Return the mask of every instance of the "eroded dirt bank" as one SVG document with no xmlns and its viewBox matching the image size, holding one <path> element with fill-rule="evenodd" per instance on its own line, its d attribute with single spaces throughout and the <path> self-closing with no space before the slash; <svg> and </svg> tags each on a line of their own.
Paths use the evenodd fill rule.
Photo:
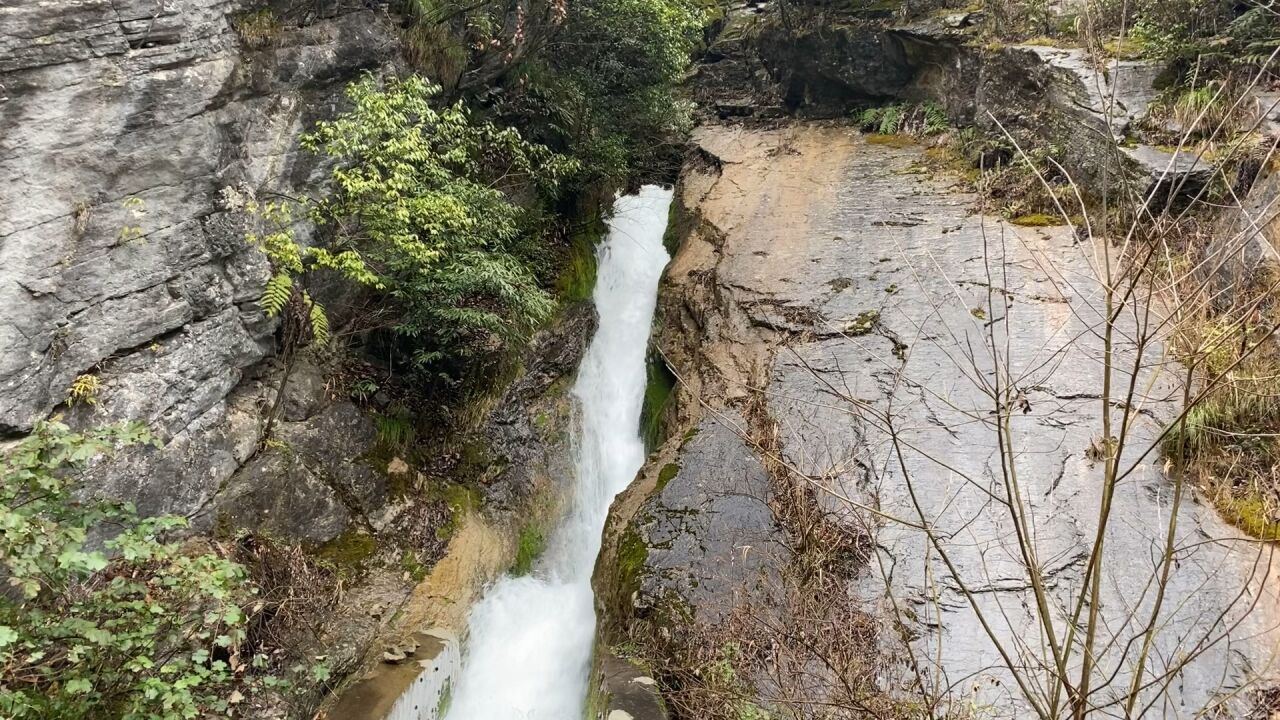
<svg viewBox="0 0 1280 720">
<path fill-rule="evenodd" d="M 605 646 L 650 666 L 676 715 L 696 707 L 707 716 L 751 717 L 752 708 L 782 707 L 801 716 L 884 716 L 923 695 L 930 715 L 980 707 L 984 716 L 1029 717 L 1031 704 L 1049 705 L 1057 673 L 1077 674 L 1084 653 L 1051 650 L 1080 645 L 1092 603 L 1078 601 L 1095 540 L 1103 485 L 1103 295 L 1097 271 L 1106 250 L 1062 228 L 1019 228 L 971 213 L 972 198 L 918 169 L 921 148 L 871 145 L 846 127 L 796 124 L 773 130 L 711 124 L 698 130 L 699 157 L 684 172 L 673 235 L 681 244 L 667 274 L 659 311 L 659 345 L 681 383 L 668 437 L 633 487 L 616 502 L 596 578 Z M 1275 675 L 1280 601 L 1269 549 L 1246 541 L 1188 492 L 1176 513 L 1175 552 L 1159 613 L 1152 623 L 1175 485 L 1146 450 L 1180 406 L 1177 369 L 1155 341 L 1146 344 L 1130 398 L 1128 370 L 1113 372 L 1113 419 L 1131 418 L 1111 515 L 1104 534 L 1092 702 L 1101 717 L 1122 717 L 1139 658 L 1145 656 L 1133 717 L 1191 717 L 1227 692 L 1245 703 L 1252 682 Z M 1151 316 L 1138 306 L 1115 328 L 1113 367 L 1130 367 Z"/>
</svg>

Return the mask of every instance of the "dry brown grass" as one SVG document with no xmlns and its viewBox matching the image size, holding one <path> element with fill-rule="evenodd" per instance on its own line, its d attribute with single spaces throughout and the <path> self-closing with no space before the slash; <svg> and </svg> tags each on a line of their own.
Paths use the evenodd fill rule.
<svg viewBox="0 0 1280 720">
<path fill-rule="evenodd" d="M 1194 384 L 1189 393 L 1198 398 L 1184 418 L 1170 427 L 1162 445 L 1163 454 L 1175 469 L 1188 475 L 1226 518 L 1254 537 L 1280 541 L 1280 347 L 1274 334 L 1279 321 L 1274 294 L 1279 278 L 1273 270 L 1232 284 L 1230 306 L 1222 307 L 1213 300 L 1226 296 L 1214 293 L 1214 285 L 1204 285 L 1194 274 L 1175 266 L 1169 274 L 1183 279 L 1177 293 L 1184 311 L 1172 331 L 1172 349 L 1187 368 Z M 1167 230 L 1161 235 L 1183 252 L 1169 261 L 1183 267 L 1202 261 L 1209 230 L 1191 220 Z"/>
</svg>

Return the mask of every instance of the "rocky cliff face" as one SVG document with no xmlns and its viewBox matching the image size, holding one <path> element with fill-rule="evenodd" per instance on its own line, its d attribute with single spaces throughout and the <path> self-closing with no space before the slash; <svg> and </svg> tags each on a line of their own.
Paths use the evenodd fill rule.
<svg viewBox="0 0 1280 720">
<path fill-rule="evenodd" d="M 798 124 L 769 129 L 708 125 L 694 134 L 701 152 L 682 177 L 680 246 L 666 274 L 659 320 L 660 344 L 682 384 L 672 436 L 615 504 L 596 578 L 607 644 L 632 649 L 652 665 L 683 718 L 753 705 L 790 707 L 806 718 L 811 703 L 890 712 L 897 699 L 948 690 L 975 697 L 1000 718 L 1031 714 L 996 646 L 1047 669 L 1036 605 L 1007 507 L 1024 503 L 1052 608 L 1068 608 L 1082 581 L 1099 506 L 1100 294 L 1094 263 L 1107 246 L 1087 247 L 1064 229 L 1025 229 L 970 212 L 973 199 L 919 169 L 920 149 L 868 144 L 847 127 Z M 1198 709 L 1212 704 L 1218 691 L 1269 677 L 1280 605 L 1266 555 L 1236 550 L 1243 538 L 1210 508 L 1187 499 L 1177 511 L 1180 549 L 1147 671 L 1156 677 L 1179 661 L 1182 644 L 1231 628 L 1232 646 L 1204 645 L 1171 685 L 1148 688 L 1141 700 Z M 1150 458 L 1138 457 L 1174 413 L 1177 399 L 1157 344 L 1134 345 L 1141 327 L 1125 323 L 1115 353 L 1121 367 L 1140 353 L 1152 355 L 1135 380 L 1129 461 L 1135 466 L 1114 498 L 1115 523 L 1108 526 L 1101 608 L 1107 651 L 1099 694 L 1124 693 L 1154 596 L 1152 551 L 1162 545 L 1173 483 Z M 1020 405 L 1002 436 L 992 424 L 992 382 L 1015 383 Z"/>
<path fill-rule="evenodd" d="M 861 109 L 899 102 L 937 103 L 956 124 L 975 127 L 994 137 L 1010 137 L 1026 150 L 1053 146 L 1056 158 L 1087 191 L 1141 193 L 1163 185 L 1192 195 L 1206 181 L 1209 166 L 1153 146 L 1123 147 L 1133 122 L 1142 116 L 1155 96 L 1165 63 L 1151 60 L 1110 60 L 1096 64 L 1083 49 L 1030 45 L 988 45 L 974 40 L 981 13 L 962 13 L 891 27 L 849 23 L 804 30 L 788 26 L 776 13 L 754 8 L 734 13 L 695 77 L 695 94 L 705 109 L 721 117 L 777 117 L 784 110 L 804 117 L 829 118 L 846 116 Z"/>
<path fill-rule="evenodd" d="M 333 110 L 346 80 L 395 59 L 394 35 L 384 14 L 328 2 L 325 16 L 288 16 L 249 46 L 235 30 L 242 3 L 232 0 L 62 0 L 9 3 L 0 10 L 0 213 L 0 431 L 19 434 L 53 411 L 67 411 L 76 423 L 95 424 L 127 419 L 147 422 L 164 446 L 135 453 L 101 472 L 103 492 L 135 500 L 143 512 L 191 515 L 204 507 L 260 441 L 259 406 L 271 389 L 242 382 L 273 349 L 273 327 L 256 306 L 268 269 L 261 253 L 246 246 L 239 221 L 219 206 L 220 189 L 243 183 L 267 191 L 293 192 L 311 176 L 314 165 L 297 148 L 297 136 L 317 117 Z M 68 390 L 80 375 L 98 379 L 92 400 L 67 409 Z"/>
</svg>

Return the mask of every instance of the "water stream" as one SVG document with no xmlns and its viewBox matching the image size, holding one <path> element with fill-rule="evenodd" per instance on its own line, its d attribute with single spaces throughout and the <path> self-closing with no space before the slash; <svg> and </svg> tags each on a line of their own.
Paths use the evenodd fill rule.
<svg viewBox="0 0 1280 720">
<path fill-rule="evenodd" d="M 583 715 L 595 623 L 590 579 L 610 501 L 629 484 L 644 462 L 645 452 L 638 428 L 646 380 L 645 357 L 660 276 L 668 258 L 662 243 L 672 191 L 646 185 L 638 194 L 618 198 L 607 238 L 598 251 L 599 266 L 594 296 L 600 324 L 582 362 L 573 391 L 579 407 L 580 424 L 574 450 L 576 471 L 572 507 L 531 575 L 500 579 L 471 612 L 467 656 L 448 716 L 448 720 L 572 720 Z"/>
</svg>

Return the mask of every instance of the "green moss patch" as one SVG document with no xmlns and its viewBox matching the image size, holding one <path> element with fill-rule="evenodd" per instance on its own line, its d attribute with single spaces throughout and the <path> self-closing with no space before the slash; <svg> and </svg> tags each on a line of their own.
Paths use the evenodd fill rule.
<svg viewBox="0 0 1280 720">
<path fill-rule="evenodd" d="M 682 448 L 699 435 L 700 431 L 700 427 L 695 426 L 687 430 L 682 439 L 681 444 Z"/>
<path fill-rule="evenodd" d="M 669 255 L 673 258 L 677 254 L 683 241 L 691 232 L 696 219 L 693 213 L 689 212 L 678 199 L 672 203 L 669 214 L 667 227 L 663 237 L 663 244 Z"/>
<path fill-rule="evenodd" d="M 1130 38 L 1118 38 L 1103 43 L 1102 49 L 1106 56 L 1123 60 L 1134 60 L 1143 58 L 1147 54 L 1143 45 Z"/>
<path fill-rule="evenodd" d="M 338 537 L 320 546 L 315 552 L 316 556 L 333 564 L 340 570 L 360 570 L 367 561 L 376 553 L 378 545 L 375 537 L 365 532 L 353 529 L 349 529 Z"/>
<path fill-rule="evenodd" d="M 645 541 L 635 529 L 629 527 L 620 539 L 617 554 L 617 587 L 621 598 L 629 598 L 639 589 L 647 561 L 649 549 Z"/>
<path fill-rule="evenodd" d="M 1066 221 L 1062 218 L 1058 216 L 1042 213 L 1031 213 L 1011 218 L 1010 222 L 1015 225 L 1027 227 L 1044 227 L 1065 225 Z"/>
<path fill-rule="evenodd" d="M 439 527 L 436 531 L 437 538 L 441 540 L 447 540 L 456 532 L 466 514 L 470 512 L 478 511 L 483 507 L 484 497 L 480 490 L 470 485 L 454 483 L 433 485 L 428 491 L 430 496 L 440 498 L 448 505 L 451 515 L 449 521 Z"/>
<path fill-rule="evenodd" d="M 401 556 L 400 563 L 401 569 L 411 577 L 416 582 L 422 582 L 427 576 L 429 572 L 429 568 L 420 561 L 416 553 L 406 549 Z"/>
<path fill-rule="evenodd" d="M 652 353 L 647 361 L 647 382 L 641 414 L 640 429 L 646 448 L 651 450 L 661 444 L 665 437 L 663 418 L 671 401 L 676 385 L 676 378 L 659 355 Z"/>
<path fill-rule="evenodd" d="M 570 239 L 568 255 L 565 261 L 564 268 L 556 278 L 555 283 L 556 294 L 562 303 L 567 304 L 591 299 L 595 284 L 598 266 L 596 255 L 596 246 L 607 234 L 607 225 L 601 217 L 594 215 L 582 229 L 574 233 Z"/>
<path fill-rule="evenodd" d="M 916 145 L 916 139 L 911 135 L 904 133 L 897 133 L 893 134 L 871 134 L 866 136 L 866 142 L 869 144 L 886 146 L 900 148 L 910 147 Z"/>
<path fill-rule="evenodd" d="M 656 488 L 657 492 L 661 492 L 680 471 L 680 465 L 673 463 L 669 463 L 661 468 L 658 474 Z"/>
<path fill-rule="evenodd" d="M 876 310 L 869 310 L 861 313 L 852 321 L 845 326 L 843 333 L 854 336 L 861 336 L 869 334 L 875 327 L 880 319 L 880 313 Z"/>
<path fill-rule="evenodd" d="M 534 563 L 546 549 L 546 537 L 543 529 L 535 524 L 530 524 L 521 528 L 518 538 L 517 550 L 516 555 L 510 570 L 511 574 L 517 576 L 527 575 L 532 569 Z"/>
<path fill-rule="evenodd" d="M 1280 521 L 1274 520 L 1265 500 L 1256 496 L 1234 497 L 1225 495 L 1215 501 L 1220 512 L 1230 521 L 1250 536 L 1266 541 L 1280 541 Z"/>
</svg>

